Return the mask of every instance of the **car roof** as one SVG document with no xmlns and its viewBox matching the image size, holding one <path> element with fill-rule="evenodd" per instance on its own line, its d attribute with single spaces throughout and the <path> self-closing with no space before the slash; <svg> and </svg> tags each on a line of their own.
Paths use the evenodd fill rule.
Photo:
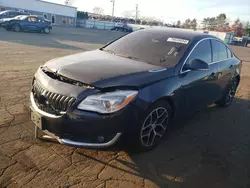
<svg viewBox="0 0 250 188">
<path fill-rule="evenodd" d="M 166 35 L 166 37 L 170 36 L 178 38 L 183 38 L 187 39 L 191 41 L 195 40 L 199 40 L 205 38 L 216 38 L 215 36 L 204 33 L 202 33 L 195 31 L 191 31 L 186 29 L 174 28 L 170 28 L 166 27 L 168 28 L 148 28 L 140 30 L 138 31 L 141 32 L 145 32 L 158 33 L 164 35 Z"/>
</svg>

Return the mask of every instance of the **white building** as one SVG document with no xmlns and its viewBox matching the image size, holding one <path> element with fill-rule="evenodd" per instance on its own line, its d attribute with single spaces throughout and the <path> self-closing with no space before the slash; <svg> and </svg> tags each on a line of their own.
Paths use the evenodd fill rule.
<svg viewBox="0 0 250 188">
<path fill-rule="evenodd" d="M 50 20 L 51 20 L 52 24 L 56 25 L 69 26 L 76 26 L 77 9 L 78 8 L 74 7 L 58 4 L 45 1 L 41 0 L 0 0 L 0 9 L 1 11 L 8 10 L 14 10 L 26 12 L 37 15 L 42 15 L 46 18 Z"/>
</svg>

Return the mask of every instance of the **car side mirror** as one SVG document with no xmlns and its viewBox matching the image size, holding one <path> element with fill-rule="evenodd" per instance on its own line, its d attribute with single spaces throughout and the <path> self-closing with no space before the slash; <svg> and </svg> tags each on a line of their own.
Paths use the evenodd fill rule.
<svg viewBox="0 0 250 188">
<path fill-rule="evenodd" d="M 184 66 L 185 70 L 209 70 L 209 66 L 208 63 L 207 63 L 204 61 L 199 59 L 195 59 L 193 60 L 188 64 L 187 64 Z"/>
</svg>

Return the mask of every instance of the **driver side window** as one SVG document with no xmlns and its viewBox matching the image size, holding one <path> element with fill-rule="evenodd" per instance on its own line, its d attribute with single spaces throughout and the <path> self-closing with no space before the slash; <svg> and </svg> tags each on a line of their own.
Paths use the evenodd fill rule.
<svg viewBox="0 0 250 188">
<path fill-rule="evenodd" d="M 28 18 L 29 22 L 37 22 L 37 18 L 35 17 L 30 17 Z"/>
<path fill-rule="evenodd" d="M 189 57 L 186 63 L 186 64 L 190 64 L 190 62 L 191 62 L 195 59 L 199 59 L 204 61 L 204 62 L 208 63 L 208 64 L 212 62 L 212 55 L 211 44 L 209 39 L 207 39 L 202 41 L 195 47 L 195 48 Z"/>
</svg>

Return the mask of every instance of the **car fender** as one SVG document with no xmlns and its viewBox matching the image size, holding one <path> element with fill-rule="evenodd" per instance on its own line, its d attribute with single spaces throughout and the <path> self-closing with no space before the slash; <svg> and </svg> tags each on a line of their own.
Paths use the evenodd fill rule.
<svg viewBox="0 0 250 188">
<path fill-rule="evenodd" d="M 182 81 L 177 76 L 173 76 L 159 81 L 140 89 L 138 96 L 136 101 L 135 99 L 135 105 L 141 108 L 140 110 L 143 111 L 147 110 L 150 106 L 152 104 L 160 100 L 166 100 L 170 101 L 172 107 L 175 108 L 175 106 L 178 106 L 178 101 L 177 99 L 179 94 L 178 91 L 182 84 Z"/>
</svg>

